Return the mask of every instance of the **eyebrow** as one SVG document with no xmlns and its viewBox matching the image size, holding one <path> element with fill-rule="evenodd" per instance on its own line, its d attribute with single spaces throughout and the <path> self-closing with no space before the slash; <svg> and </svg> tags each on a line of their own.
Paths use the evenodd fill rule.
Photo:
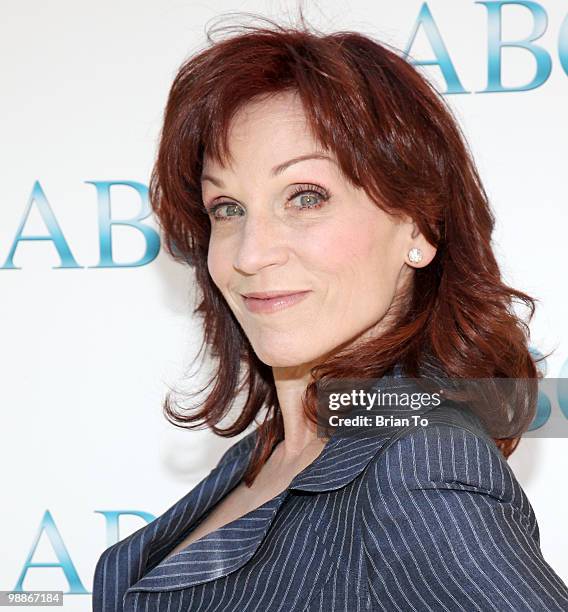
<svg viewBox="0 0 568 612">
<path fill-rule="evenodd" d="M 311 154 L 307 154 L 290 159 L 272 168 L 271 172 L 271 176 L 276 176 L 280 174 L 293 164 L 310 159 L 322 159 L 334 162 L 334 160 L 328 156 L 322 153 L 313 153 Z M 225 188 L 224 182 L 208 174 L 204 174 L 200 177 L 202 182 L 209 181 L 219 188 Z"/>
</svg>

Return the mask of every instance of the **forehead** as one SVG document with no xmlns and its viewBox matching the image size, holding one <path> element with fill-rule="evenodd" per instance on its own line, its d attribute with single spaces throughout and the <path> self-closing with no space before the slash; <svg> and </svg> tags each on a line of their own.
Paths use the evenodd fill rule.
<svg viewBox="0 0 568 612">
<path fill-rule="evenodd" d="M 271 124 L 272 121 L 277 120 L 285 124 L 296 125 L 306 125 L 306 113 L 300 98 L 296 92 L 279 92 L 279 93 L 257 97 L 252 99 L 237 111 L 233 117 L 230 130 L 235 134 L 241 135 L 242 130 L 250 129 L 251 124 Z"/>
<path fill-rule="evenodd" d="M 316 160 L 323 160 L 329 162 L 335 163 L 334 171 L 338 174 L 337 161 L 330 155 L 323 151 L 315 151 L 312 153 L 304 154 L 282 161 L 271 168 L 269 173 L 270 177 L 276 177 L 295 164 L 305 161 Z M 209 182 L 220 188 L 226 187 L 221 179 L 207 172 L 203 172 L 201 178 L 201 182 Z"/>
<path fill-rule="evenodd" d="M 257 166 L 264 161 L 272 168 L 279 161 L 284 161 L 291 157 L 324 151 L 311 132 L 303 106 L 298 96 L 293 93 L 280 93 L 251 101 L 241 108 L 233 117 L 227 131 L 227 151 L 223 151 L 221 146 L 214 147 L 219 153 L 219 159 L 205 151 L 203 158 L 203 172 L 233 171 L 242 163 L 246 168 L 252 163 Z M 328 157 L 334 157 L 332 153 L 327 151 Z"/>
</svg>

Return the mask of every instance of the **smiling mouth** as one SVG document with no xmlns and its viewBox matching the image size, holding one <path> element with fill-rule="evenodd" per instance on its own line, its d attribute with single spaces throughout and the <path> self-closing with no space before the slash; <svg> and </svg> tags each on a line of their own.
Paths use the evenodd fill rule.
<svg viewBox="0 0 568 612">
<path fill-rule="evenodd" d="M 242 296 L 244 303 L 248 310 L 254 313 L 270 313 L 280 311 L 296 304 L 302 301 L 308 296 L 311 291 L 303 291 L 291 293 L 279 293 L 275 292 L 255 293 L 247 294 Z M 269 297 L 251 297 L 251 296 L 263 295 Z"/>
</svg>

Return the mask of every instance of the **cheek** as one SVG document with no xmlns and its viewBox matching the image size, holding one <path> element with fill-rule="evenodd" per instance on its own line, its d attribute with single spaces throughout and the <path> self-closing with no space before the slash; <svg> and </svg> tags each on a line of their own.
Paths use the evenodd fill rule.
<svg viewBox="0 0 568 612">
<path fill-rule="evenodd" d="M 320 261 L 327 261 L 331 267 L 349 261 L 354 257 L 359 258 L 360 252 L 366 248 L 361 246 L 361 233 L 363 229 L 363 223 L 346 220 L 344 216 L 338 216 L 321 224 L 309 229 L 302 241 L 302 252 L 310 254 L 314 259 L 319 257 Z"/>
<path fill-rule="evenodd" d="M 400 247 L 396 239 L 396 234 L 381 226 L 373 229 L 367 228 L 361 233 L 360 238 L 355 247 L 353 257 L 361 274 L 372 284 L 374 278 L 386 289 L 389 282 L 394 281 L 399 272 L 400 266 Z"/>
<path fill-rule="evenodd" d="M 400 257 L 398 251 L 395 227 L 377 215 L 362 215 L 352 222 L 340 222 L 328 225 L 323 233 L 314 235 L 305 248 L 309 249 L 312 261 L 318 261 L 320 269 L 325 269 L 347 284 L 362 283 L 366 286 L 384 282 L 395 277 L 398 271 Z"/>
<path fill-rule="evenodd" d="M 228 279 L 228 273 L 227 266 L 229 261 L 226 252 L 224 257 L 223 254 L 223 250 L 217 246 L 216 241 L 211 240 L 209 245 L 207 261 L 207 265 L 210 276 L 219 289 L 222 290 Z"/>
</svg>

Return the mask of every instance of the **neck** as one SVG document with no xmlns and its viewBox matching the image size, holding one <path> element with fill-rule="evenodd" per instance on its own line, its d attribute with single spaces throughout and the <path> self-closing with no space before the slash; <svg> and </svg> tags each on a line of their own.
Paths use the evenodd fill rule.
<svg viewBox="0 0 568 612">
<path fill-rule="evenodd" d="M 322 447 L 326 440 L 317 436 L 317 426 L 307 419 L 304 413 L 302 403 L 302 396 L 308 384 L 313 380 L 310 374 L 311 364 L 294 367 L 273 367 L 274 380 L 284 425 L 284 439 L 280 444 L 282 455 L 293 459 L 312 448 Z"/>
</svg>

